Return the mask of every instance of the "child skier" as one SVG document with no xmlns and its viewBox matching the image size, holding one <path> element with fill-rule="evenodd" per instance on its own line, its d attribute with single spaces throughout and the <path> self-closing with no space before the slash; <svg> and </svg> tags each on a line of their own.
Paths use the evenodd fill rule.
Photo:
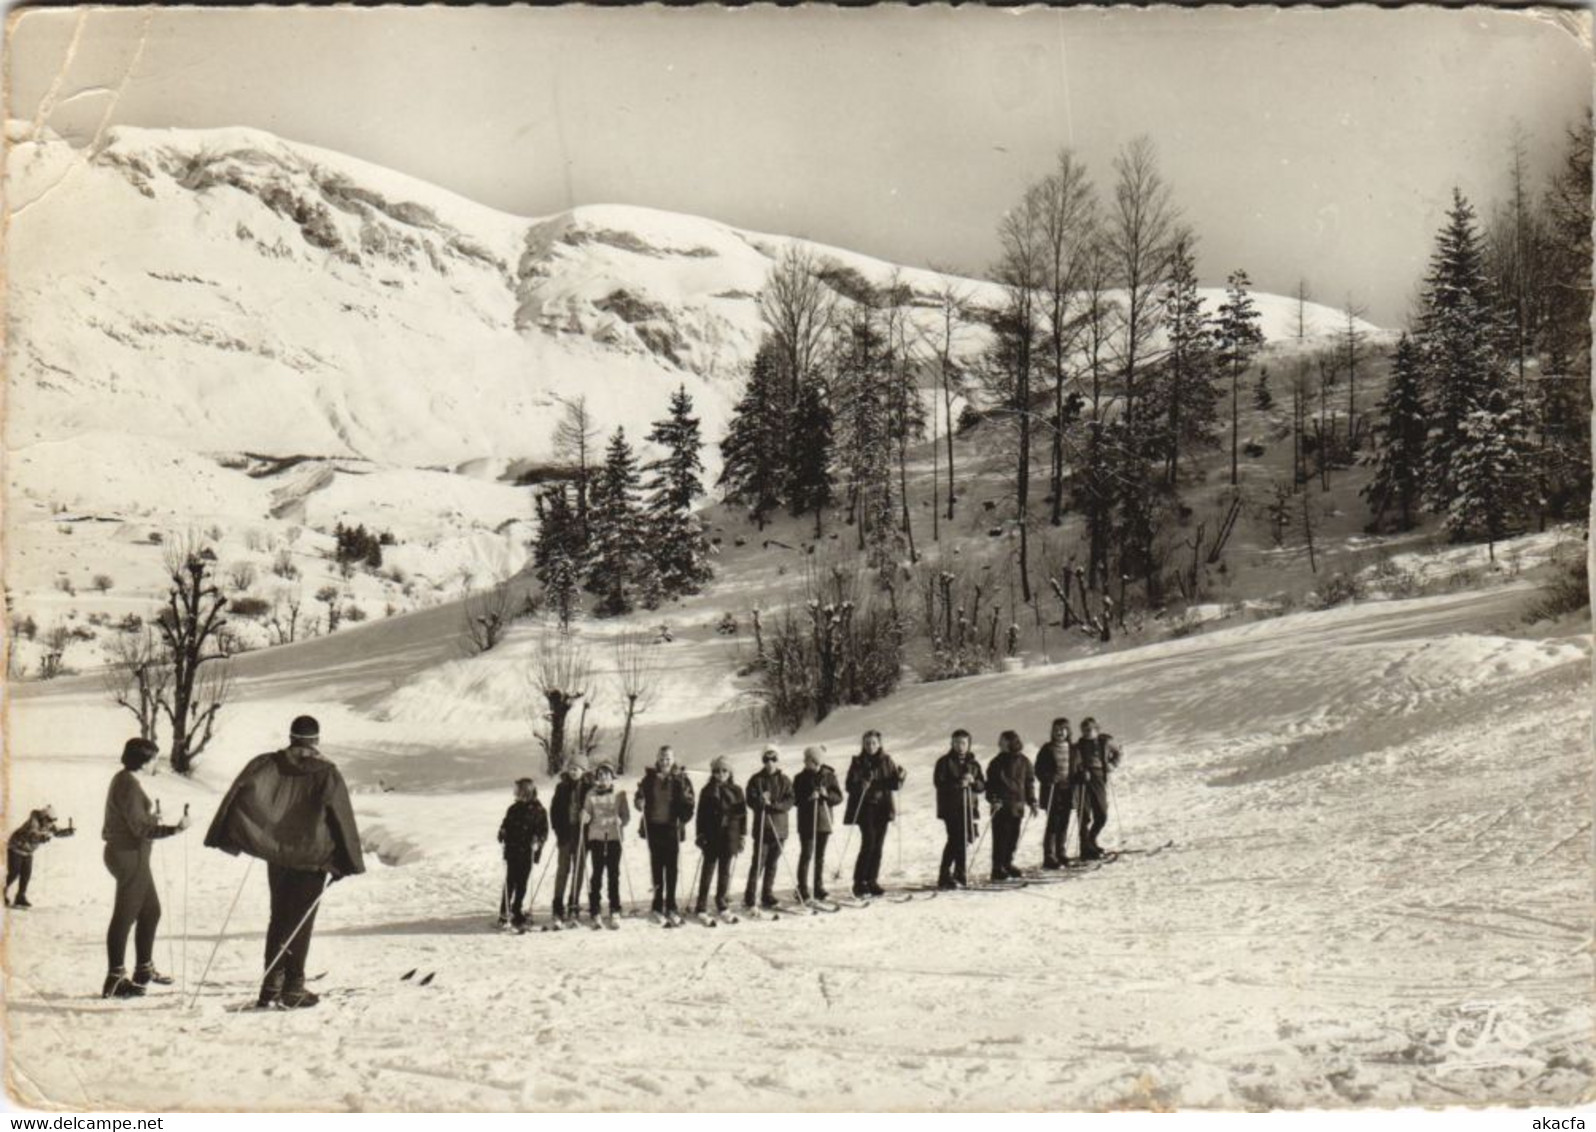
<svg viewBox="0 0 1596 1132">
<path fill-rule="evenodd" d="M 798 894 L 801 902 L 809 903 L 811 899 L 824 901 L 828 899 L 823 876 L 826 847 L 832 830 L 833 807 L 843 802 L 843 794 L 833 768 L 823 765 L 825 746 L 812 746 L 805 749 L 803 756 L 804 768 L 794 779 L 793 788 L 795 797 L 800 848 L 798 868 Z M 809 886 L 810 862 L 813 861 L 813 889 Z"/>
<path fill-rule="evenodd" d="M 47 805 L 31 812 L 27 820 L 11 833 L 7 845 L 7 872 L 5 884 L 5 904 L 23 909 L 32 907 L 26 896 L 31 877 L 33 853 L 38 847 L 55 837 L 70 837 L 76 832 L 71 828 L 62 829 L 58 826 L 52 806 Z M 9 897 L 12 883 L 17 883 L 17 894 L 14 901 Z"/>
<path fill-rule="evenodd" d="M 755 849 L 748 876 L 744 900 L 745 908 L 755 909 L 757 894 L 761 906 L 768 909 L 777 906 L 774 887 L 778 861 L 788 834 L 788 813 L 794 802 L 793 784 L 779 768 L 779 750 L 770 744 L 762 753 L 762 769 L 748 780 L 745 790 L 746 803 L 750 810 L 755 836 Z"/>
<path fill-rule="evenodd" d="M 583 806 L 590 784 L 585 763 L 580 757 L 574 756 L 565 761 L 560 780 L 552 794 L 550 821 L 557 846 L 556 876 L 552 907 L 553 915 L 551 926 L 558 927 L 574 921 L 580 902 L 580 866 L 585 849 L 580 832 Z"/>
<path fill-rule="evenodd" d="M 525 929 L 526 921 L 523 905 L 533 864 L 540 859 L 543 846 L 548 836 L 548 818 L 531 778 L 521 778 L 515 782 L 515 800 L 508 808 L 498 830 L 498 840 L 503 847 L 506 874 L 499 914 L 499 926 L 511 926 L 518 930 Z"/>
<path fill-rule="evenodd" d="M 727 896 L 732 861 L 743 851 L 746 826 L 746 811 L 743 791 L 732 779 L 730 763 L 723 755 L 713 760 L 711 780 L 699 796 L 695 843 L 703 854 L 701 874 L 695 909 L 700 921 L 705 920 L 712 872 L 716 883 L 716 910 L 724 920 L 730 918 Z"/>
<path fill-rule="evenodd" d="M 979 762 L 971 751 L 971 735 L 964 729 L 952 732 L 949 751 L 937 761 L 933 774 L 938 818 L 945 824 L 946 840 L 939 871 L 938 888 L 948 889 L 967 886 L 967 849 L 978 833 L 979 801 L 986 788 L 985 779 Z"/>
<path fill-rule="evenodd" d="M 999 738 L 999 753 L 988 765 L 986 775 L 987 796 L 990 806 L 992 826 L 992 880 L 1017 879 L 1023 874 L 1014 865 L 1014 857 L 1027 811 L 1033 818 L 1038 812 L 1036 782 L 1030 760 L 1023 753 L 1024 745 L 1016 731 L 1004 731 Z"/>
<path fill-rule="evenodd" d="M 600 900 L 604 879 L 608 878 L 609 913 L 602 921 L 603 928 L 618 929 L 617 916 L 620 910 L 620 870 L 624 832 L 631 819 L 626 796 L 614 790 L 614 769 L 607 763 L 602 763 L 595 769 L 593 784 L 582 804 L 583 824 L 591 871 L 589 886 L 589 909 L 592 928 L 600 927 Z M 579 898 L 573 892 L 573 901 Z"/>
</svg>

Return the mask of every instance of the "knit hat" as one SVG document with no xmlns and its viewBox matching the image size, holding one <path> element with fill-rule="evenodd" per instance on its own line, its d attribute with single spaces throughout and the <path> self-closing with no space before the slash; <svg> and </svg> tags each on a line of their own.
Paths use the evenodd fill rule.
<svg viewBox="0 0 1596 1132">
<path fill-rule="evenodd" d="M 37 811 L 40 816 L 49 821 L 55 821 L 55 813 L 52 805 L 46 804 Z"/>
<path fill-rule="evenodd" d="M 615 773 L 614 768 L 611 763 L 607 762 L 600 762 L 594 769 L 594 774 L 606 774 L 614 778 Z"/>
<path fill-rule="evenodd" d="M 290 730 L 290 738 L 294 740 L 310 740 L 314 741 L 319 739 L 319 723 L 314 717 L 307 715 L 300 715 L 293 720 Z"/>
<path fill-rule="evenodd" d="M 767 744 L 762 751 L 761 756 L 762 761 L 773 758 L 779 761 L 780 755 L 780 751 L 778 747 L 773 744 Z"/>
<path fill-rule="evenodd" d="M 731 770 L 731 765 L 729 760 L 725 755 L 714 757 L 711 764 L 711 772 L 722 770 Z"/>
<path fill-rule="evenodd" d="M 826 749 L 823 745 L 815 745 L 804 748 L 803 757 L 807 760 L 812 757 L 817 762 L 823 761 Z"/>
<path fill-rule="evenodd" d="M 565 769 L 575 769 L 579 771 L 586 772 L 588 768 L 585 759 L 578 755 L 568 758 L 565 763 Z"/>
</svg>

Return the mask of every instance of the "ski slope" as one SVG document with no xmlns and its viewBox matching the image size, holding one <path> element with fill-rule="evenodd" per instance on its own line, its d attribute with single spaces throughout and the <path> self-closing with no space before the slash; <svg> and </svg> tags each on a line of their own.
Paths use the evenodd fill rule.
<svg viewBox="0 0 1596 1132">
<path fill-rule="evenodd" d="M 169 815 L 191 803 L 197 828 L 154 849 L 167 912 L 156 957 L 194 986 L 248 865 L 199 846 L 221 788 L 250 755 L 276 744 L 293 713 L 312 709 L 353 787 L 371 870 L 328 895 L 309 961 L 328 997 L 313 1012 L 231 1013 L 253 999 L 266 920 L 265 877 L 255 868 L 193 1011 L 173 989 L 127 1004 L 98 999 L 111 882 L 99 861 L 98 812 L 126 727 L 84 680 L 12 689 L 12 814 L 50 801 L 83 832 L 39 851 L 30 910 L 8 919 L 8 1021 L 14 1095 L 35 1107 L 342 1109 L 737 1109 L 1240 1108 L 1575 1101 L 1593 1073 L 1591 986 L 1591 655 L 1588 620 L 1528 635 L 1521 624 L 1528 586 L 1514 585 L 1301 613 L 1023 671 L 906 688 L 884 703 L 841 712 L 782 744 L 789 774 L 804 743 L 825 742 L 839 771 L 869 725 L 910 772 L 882 879 L 890 886 L 933 878 L 941 842 L 928 779 L 951 727 L 971 728 L 986 759 L 1001 728 L 1018 728 L 1033 753 L 1053 714 L 1094 715 L 1126 748 L 1106 845 L 1172 848 L 1017 892 L 958 894 L 805 918 L 666 932 L 634 919 L 617 931 L 502 936 L 488 929 L 501 883 L 494 834 L 515 776 L 537 767 L 526 725 L 497 693 L 501 717 L 424 721 L 428 682 L 511 681 L 490 657 L 461 663 L 440 654 L 434 610 L 241 659 L 240 700 L 194 781 L 148 780 Z M 757 768 L 757 747 L 709 674 L 735 646 L 684 633 L 670 663 L 701 675 L 678 682 L 640 737 L 643 750 L 667 738 L 693 772 L 728 752 L 741 780 Z M 623 893 L 647 901 L 646 849 L 629 839 Z M 1018 858 L 1036 864 L 1040 830 L 1030 827 Z"/>
</svg>

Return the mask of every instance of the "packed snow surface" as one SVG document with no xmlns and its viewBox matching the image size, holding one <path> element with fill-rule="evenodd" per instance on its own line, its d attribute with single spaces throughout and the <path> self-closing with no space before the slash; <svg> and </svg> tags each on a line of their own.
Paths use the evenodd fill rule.
<svg viewBox="0 0 1596 1132">
<path fill-rule="evenodd" d="M 13 816 L 50 801 L 82 834 L 39 850 L 30 911 L 9 918 L 9 1028 L 14 1090 L 29 1105 L 120 1108 L 631 1109 L 1275 1107 L 1574 1101 L 1592 1075 L 1590 848 L 1590 643 L 1585 633 L 1528 640 L 1520 631 L 1525 585 L 1503 588 L 1302 613 L 1025 671 L 906 688 L 885 703 L 844 711 L 782 743 L 789 774 L 803 745 L 823 741 L 841 771 L 865 726 L 879 727 L 910 773 L 883 873 L 888 887 L 933 879 L 941 843 L 929 773 L 951 727 L 969 727 L 987 758 L 1000 728 L 1017 727 L 1033 754 L 1053 715 L 1094 715 L 1126 748 L 1105 843 L 1131 850 L 1172 847 L 1015 892 L 957 894 L 776 922 L 668 931 L 628 918 L 620 931 L 503 935 L 490 930 L 501 878 L 495 832 L 516 775 L 540 770 L 510 660 L 444 656 L 437 609 L 242 658 L 240 701 L 193 782 L 162 775 L 147 782 L 169 816 L 190 803 L 197 828 L 154 849 L 166 913 L 156 958 L 194 984 L 219 937 L 214 967 L 192 1010 L 175 987 L 127 1004 L 97 998 L 112 883 L 99 861 L 98 812 L 126 727 L 84 679 L 16 690 L 10 726 Z M 309 963 L 327 997 L 313 1012 L 235 1013 L 253 999 L 267 914 L 263 871 L 199 845 L 219 792 L 248 756 L 277 744 L 291 715 L 309 709 L 353 785 L 371 870 L 328 894 Z M 757 768 L 757 751 L 718 676 L 738 647 L 716 638 L 706 618 L 659 647 L 672 674 L 657 715 L 645 716 L 639 750 L 670 740 L 700 782 L 712 755 L 731 754 L 740 779 Z M 623 893 L 634 908 L 648 900 L 647 850 L 628 839 Z M 1040 829 L 1026 829 L 1019 863 L 1038 863 Z M 829 858 L 852 865 L 851 838 L 838 832 Z M 243 883 L 238 910 L 221 938 L 222 915 Z"/>
</svg>

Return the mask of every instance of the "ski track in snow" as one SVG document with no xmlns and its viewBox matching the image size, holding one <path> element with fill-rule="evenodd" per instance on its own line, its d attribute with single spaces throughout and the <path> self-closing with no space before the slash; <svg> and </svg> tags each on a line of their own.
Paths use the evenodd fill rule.
<svg viewBox="0 0 1596 1132">
<path fill-rule="evenodd" d="M 1033 748 L 1053 713 L 1094 714 L 1127 745 L 1106 844 L 1172 848 L 1020 891 L 964 894 L 830 915 L 665 932 L 637 918 L 613 932 L 498 934 L 489 927 L 501 877 L 493 836 L 508 790 L 366 792 L 379 773 L 400 780 L 416 759 L 462 765 L 489 782 L 525 765 L 526 741 L 475 761 L 471 743 L 382 757 L 413 725 L 380 723 L 332 702 L 317 706 L 330 740 L 347 733 L 362 830 L 392 860 L 330 891 L 309 961 L 327 998 L 311 1012 L 233 1013 L 254 998 L 266 920 L 265 873 L 255 867 L 194 1011 L 173 988 L 127 1004 L 97 998 L 111 883 L 99 862 L 97 813 L 123 724 L 80 684 L 12 702 L 13 812 L 48 798 L 84 832 L 39 852 L 31 910 L 9 920 L 9 1036 L 15 1093 L 29 1105 L 160 1110 L 169 1107 L 444 1109 L 894 1109 L 1247 1107 L 1570 1102 L 1584 1093 L 1593 1070 L 1591 989 L 1590 648 L 1585 636 L 1535 640 L 1505 635 L 1524 594 L 1513 588 L 1294 615 L 1042 669 L 904 689 L 888 703 L 844 711 L 784 746 L 824 739 L 838 768 L 868 721 L 909 768 L 901 843 L 889 838 L 883 872 L 887 886 L 933 877 L 942 835 L 929 798 L 930 765 L 951 725 L 971 726 L 984 758 L 999 726 L 1018 726 Z M 200 847 L 217 791 L 249 752 L 233 738 L 193 784 L 158 776 L 147 785 L 171 813 L 192 801 L 197 828 L 154 849 L 166 910 L 156 961 L 184 973 L 191 993 L 246 864 Z M 268 653 L 229 734 L 272 735 L 309 692 L 317 671 L 267 675 Z M 360 663 L 361 679 L 401 684 L 414 653 L 397 620 Z M 677 719 L 670 735 L 696 769 L 724 742 L 724 721 L 706 699 L 699 720 Z M 622 895 L 647 905 L 647 849 L 628 839 Z M 299 655 L 327 660 L 360 642 L 352 632 Z M 1036 864 L 1040 829 L 1030 824 L 1019 862 Z M 187 962 L 181 937 L 185 851 L 189 876 Z M 755 768 L 747 740 L 737 743 L 739 779 Z M 546 880 L 535 905 L 541 921 L 552 894 Z M 795 843 L 779 869 L 790 891 Z"/>
</svg>

